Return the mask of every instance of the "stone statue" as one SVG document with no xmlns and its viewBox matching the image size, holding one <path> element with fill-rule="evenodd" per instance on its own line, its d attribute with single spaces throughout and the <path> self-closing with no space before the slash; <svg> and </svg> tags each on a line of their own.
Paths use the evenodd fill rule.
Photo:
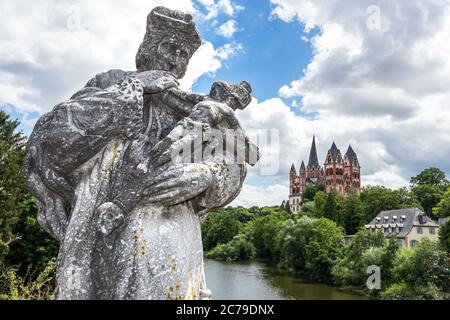
<svg viewBox="0 0 450 320">
<path fill-rule="evenodd" d="M 207 299 L 210 295 L 205 283 L 200 223 L 209 211 L 227 205 L 239 194 L 246 175 L 246 163 L 254 164 L 259 158 L 258 148 L 250 142 L 234 114 L 234 110 L 245 108 L 251 101 L 251 86 L 244 81 L 237 85 L 230 85 L 222 81 L 214 83 L 208 97 L 178 89 L 178 79 L 183 77 L 190 59 L 201 43 L 191 15 L 157 6 L 148 16 L 146 33 L 136 57 L 137 71 L 112 70 L 98 75 L 89 81 L 85 87 L 39 119 L 28 142 L 25 172 L 29 190 L 36 198 L 39 211 L 38 220 L 42 227 L 61 243 L 58 257 L 56 298 L 61 299 Z M 191 151 L 190 142 L 194 143 L 194 151 L 216 150 L 204 153 L 199 161 L 175 161 L 174 154 L 186 144 Z M 220 150 L 216 147 L 229 138 L 230 129 L 234 134 L 233 140 L 240 142 L 236 148 Z M 235 159 L 240 152 L 245 154 L 243 162 Z"/>
</svg>

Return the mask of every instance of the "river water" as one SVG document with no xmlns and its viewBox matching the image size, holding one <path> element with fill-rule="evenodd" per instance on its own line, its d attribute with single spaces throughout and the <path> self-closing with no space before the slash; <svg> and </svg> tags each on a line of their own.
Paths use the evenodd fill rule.
<svg viewBox="0 0 450 320">
<path fill-rule="evenodd" d="M 221 262 L 205 259 L 205 270 L 207 286 L 212 292 L 213 299 L 218 300 L 281 300 L 286 299 L 309 300 L 358 300 L 367 299 L 366 297 L 355 294 L 342 291 L 337 288 L 327 285 L 310 283 L 301 279 L 294 277 L 291 273 L 279 271 L 268 263 L 257 261 L 230 263 Z"/>
</svg>

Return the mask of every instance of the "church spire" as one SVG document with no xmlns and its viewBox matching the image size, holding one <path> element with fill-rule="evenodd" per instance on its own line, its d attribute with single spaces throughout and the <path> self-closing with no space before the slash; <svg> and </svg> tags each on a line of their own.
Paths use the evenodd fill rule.
<svg viewBox="0 0 450 320">
<path fill-rule="evenodd" d="M 317 153 L 315 140 L 315 136 L 314 134 L 312 143 L 309 157 L 308 168 L 317 167 L 319 167 L 319 165 Z"/>
</svg>

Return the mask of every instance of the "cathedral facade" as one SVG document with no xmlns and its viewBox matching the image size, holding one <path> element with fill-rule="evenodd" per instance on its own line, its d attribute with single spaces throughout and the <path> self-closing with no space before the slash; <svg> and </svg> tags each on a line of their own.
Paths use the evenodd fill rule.
<svg viewBox="0 0 450 320">
<path fill-rule="evenodd" d="M 335 190 L 344 196 L 347 195 L 351 187 L 355 188 L 359 193 L 361 186 L 360 175 L 361 169 L 358 158 L 351 145 L 343 157 L 341 153 L 334 142 L 328 151 L 324 162 L 323 167 L 319 164 L 315 139 L 314 135 L 309 156 L 307 167 L 302 160 L 298 174 L 293 163 L 289 175 L 290 184 L 289 205 L 291 212 L 296 213 L 300 212 L 300 206 L 305 202 L 304 193 L 307 186 L 312 184 L 318 186 L 328 193 Z"/>
</svg>

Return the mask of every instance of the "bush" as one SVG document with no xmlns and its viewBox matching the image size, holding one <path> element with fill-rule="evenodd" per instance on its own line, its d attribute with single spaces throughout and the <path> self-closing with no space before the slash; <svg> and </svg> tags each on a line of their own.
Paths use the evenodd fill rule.
<svg viewBox="0 0 450 320">
<path fill-rule="evenodd" d="M 404 282 L 403 282 L 393 284 L 388 288 L 381 293 L 380 297 L 384 300 L 444 300 L 448 298 L 446 294 L 441 291 L 433 282 L 429 282 L 425 285 L 421 286 L 412 286 Z"/>
<path fill-rule="evenodd" d="M 304 276 L 312 280 L 327 282 L 331 279 L 331 269 L 333 265 L 342 255 L 343 243 L 343 230 L 333 222 L 324 218 L 314 219 L 304 216 L 299 219 L 293 220 L 288 220 L 284 225 L 280 232 L 280 266 L 300 273 Z"/>
<path fill-rule="evenodd" d="M 400 250 L 394 261 L 393 271 L 393 279 L 402 281 L 412 286 L 425 286 L 429 283 L 434 283 L 441 287 L 446 279 L 444 271 L 447 266 L 447 254 L 439 248 L 438 244 L 425 238 L 420 243 L 416 248 L 412 249 Z"/>
<path fill-rule="evenodd" d="M 42 272 L 34 279 L 28 275 L 24 277 L 18 276 L 16 268 L 3 266 L 0 275 L 0 300 L 54 300 L 55 281 L 56 263 L 56 259 L 51 259 Z"/>
<path fill-rule="evenodd" d="M 256 257 L 256 249 L 252 243 L 248 240 L 244 234 L 240 234 L 232 238 L 234 239 L 226 244 L 220 244 L 206 254 L 206 257 L 212 259 L 224 261 L 236 261 L 247 260 L 252 259 Z"/>
</svg>

